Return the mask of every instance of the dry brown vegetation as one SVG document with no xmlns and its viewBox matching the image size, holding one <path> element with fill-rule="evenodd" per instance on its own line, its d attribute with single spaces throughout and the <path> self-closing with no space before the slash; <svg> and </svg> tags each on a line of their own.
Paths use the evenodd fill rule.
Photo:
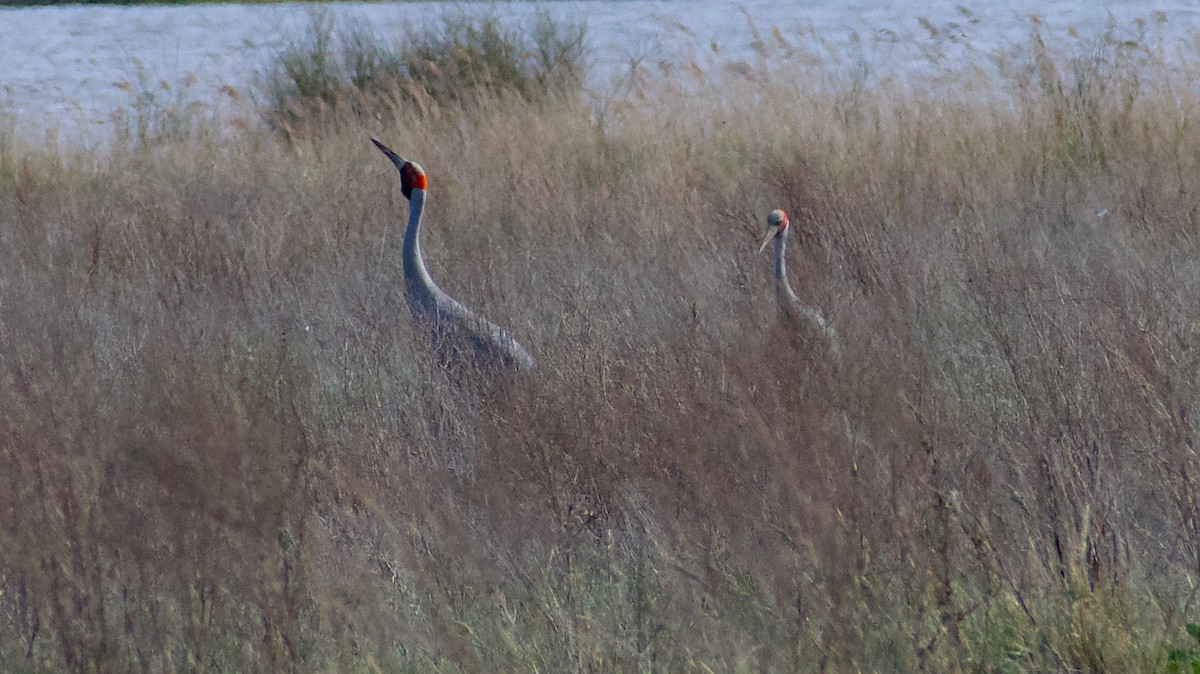
<svg viewBox="0 0 1200 674">
<path fill-rule="evenodd" d="M 739 67 L 685 95 L 660 81 L 597 114 L 581 102 L 513 97 L 328 117 L 287 142 L 262 131 L 141 138 L 110 154 L 32 149 L 8 137 L 0 149 L 0 662 L 4 671 L 1160 671 L 1200 614 L 1200 465 L 1195 448 L 1200 326 L 1200 131 L 1194 86 L 1109 49 L 1086 61 L 1050 61 L 1035 40 L 1025 61 L 988 93 L 804 78 L 768 63 Z M 540 361 L 533 377 L 475 387 L 442 370 L 404 310 L 398 261 L 403 209 L 394 170 L 368 143 L 373 134 L 424 165 L 432 181 L 425 244 L 431 270 L 448 291 L 514 331 Z M 843 362 L 777 323 L 767 255 L 754 255 L 762 217 L 776 206 L 793 214 L 792 285 L 830 317 L 842 336 Z"/>
</svg>

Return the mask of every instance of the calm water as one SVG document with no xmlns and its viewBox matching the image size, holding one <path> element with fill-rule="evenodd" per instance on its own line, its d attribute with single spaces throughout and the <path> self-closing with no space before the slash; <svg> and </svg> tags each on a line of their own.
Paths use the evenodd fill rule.
<svg viewBox="0 0 1200 674">
<path fill-rule="evenodd" d="M 1108 29 L 1154 44 L 1168 58 L 1182 58 L 1179 48 L 1200 31 L 1200 12 L 1192 2 L 1092 2 L 1088 0 L 1020 0 L 982 3 L 963 0 L 907 2 L 901 0 L 859 1 L 813 0 L 790 2 L 751 0 L 736 4 L 706 0 L 671 2 L 596 2 L 474 4 L 428 3 L 376 4 L 340 3 L 326 7 L 338 22 L 355 20 L 367 23 L 386 35 L 409 23 L 420 26 L 437 19 L 448 6 L 465 12 L 494 12 L 512 22 L 528 21 L 538 10 L 586 24 L 598 67 L 590 87 L 601 93 L 634 62 L 650 64 L 754 58 L 752 25 L 768 40 L 774 29 L 826 62 L 865 65 L 885 75 L 902 77 L 936 68 L 944 70 L 994 62 L 992 55 L 1027 42 L 1035 21 L 1049 38 L 1082 52 Z M 139 92 L 151 91 L 157 99 L 214 108 L 238 105 L 235 93 L 250 92 L 269 55 L 309 24 L 314 4 L 240 5 L 232 4 L 182 7 L 105 7 L 83 6 L 0 9 L 0 109 L 25 129 L 66 128 L 102 130 L 113 125 Z M 929 60 L 930 46 L 943 56 L 936 65 Z"/>
</svg>

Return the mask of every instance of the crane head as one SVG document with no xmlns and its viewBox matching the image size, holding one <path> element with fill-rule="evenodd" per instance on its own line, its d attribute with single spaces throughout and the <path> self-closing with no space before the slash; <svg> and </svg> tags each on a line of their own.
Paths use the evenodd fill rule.
<svg viewBox="0 0 1200 674">
<path fill-rule="evenodd" d="M 766 221 L 767 229 L 766 234 L 760 245 L 759 252 L 761 253 L 772 239 L 778 237 L 786 236 L 788 227 L 790 223 L 788 215 L 782 209 L 775 209 L 767 217 Z"/>
<path fill-rule="evenodd" d="M 409 198 L 413 189 L 427 190 L 427 177 L 422 167 L 415 162 L 407 161 L 376 139 L 372 138 L 372 143 L 389 158 L 399 171 L 401 176 L 401 189 L 404 196 Z"/>
</svg>

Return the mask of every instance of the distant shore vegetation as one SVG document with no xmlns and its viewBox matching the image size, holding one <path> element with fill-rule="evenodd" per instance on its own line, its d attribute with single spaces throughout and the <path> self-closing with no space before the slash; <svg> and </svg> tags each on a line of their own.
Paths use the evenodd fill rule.
<svg viewBox="0 0 1200 674">
<path fill-rule="evenodd" d="M 394 106 L 447 106 L 474 107 L 496 97 L 515 96 L 532 104 L 563 96 L 579 98 L 588 66 L 589 53 L 584 25 L 560 21 L 540 12 L 524 26 L 508 26 L 496 14 L 469 14 L 460 10 L 446 10 L 433 29 L 419 30 L 410 27 L 397 35 L 383 35 L 359 20 L 338 24 L 328 12 L 315 12 L 307 30 L 277 53 L 264 78 L 263 100 L 269 125 L 289 133 L 332 116 L 373 114 Z"/>
</svg>

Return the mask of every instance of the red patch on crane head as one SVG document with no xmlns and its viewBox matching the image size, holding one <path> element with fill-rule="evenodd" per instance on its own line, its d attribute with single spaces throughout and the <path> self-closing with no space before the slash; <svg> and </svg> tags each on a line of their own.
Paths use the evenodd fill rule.
<svg viewBox="0 0 1200 674">
<path fill-rule="evenodd" d="M 400 168 L 402 188 L 402 192 L 406 198 L 410 197 L 411 191 L 415 189 L 427 190 L 427 177 L 424 171 L 419 165 L 412 162 L 407 162 Z"/>
<path fill-rule="evenodd" d="M 790 224 L 790 220 L 786 212 L 780 209 L 776 209 L 769 214 L 767 218 L 767 222 L 768 226 L 778 228 L 776 229 L 780 232 L 784 231 Z"/>
</svg>

